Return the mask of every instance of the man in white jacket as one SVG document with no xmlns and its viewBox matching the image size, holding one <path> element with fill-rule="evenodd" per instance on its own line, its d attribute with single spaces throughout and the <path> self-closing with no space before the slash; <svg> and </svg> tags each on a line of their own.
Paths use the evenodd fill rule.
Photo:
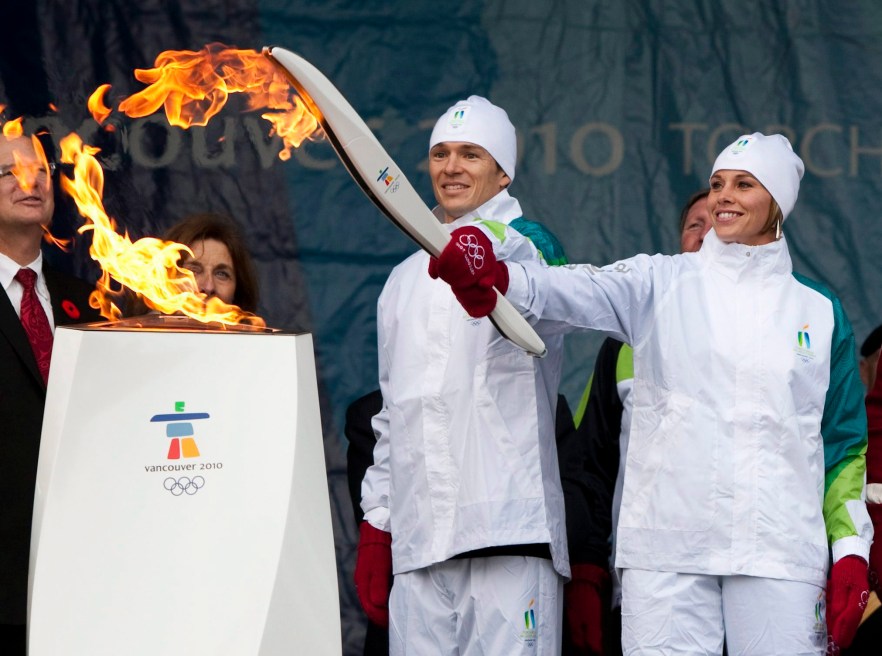
<svg viewBox="0 0 882 656">
<path fill-rule="evenodd" d="M 393 270 L 378 302 L 379 368 L 383 407 L 372 423 L 379 440 L 362 486 L 363 521 L 355 576 L 359 597 L 371 621 L 390 624 L 390 654 L 470 653 L 481 654 L 560 654 L 562 585 L 570 573 L 567 558 L 563 502 L 556 455 L 554 421 L 561 362 L 561 337 L 546 339 L 549 353 L 544 359 L 534 359 L 502 337 L 489 320 L 469 317 L 446 283 L 425 276 L 430 257 L 421 250 Z M 505 111 L 474 95 L 452 106 L 437 122 L 430 141 L 429 168 L 438 205 L 435 215 L 451 229 L 488 230 L 500 260 L 539 261 L 548 247 L 523 235 L 536 232 L 537 224 L 524 220 L 519 203 L 506 191 L 515 174 L 516 136 Z M 386 608 L 389 566 L 395 576 Z M 504 292 L 505 280 L 493 280 Z"/>
</svg>

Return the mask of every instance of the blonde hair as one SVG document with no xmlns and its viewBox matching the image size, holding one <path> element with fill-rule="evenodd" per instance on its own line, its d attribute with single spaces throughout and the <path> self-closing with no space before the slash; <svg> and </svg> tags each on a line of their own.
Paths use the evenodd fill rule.
<svg viewBox="0 0 882 656">
<path fill-rule="evenodd" d="M 775 199 L 770 194 L 771 200 L 768 219 L 763 230 L 763 234 L 776 231 L 776 227 L 779 220 L 783 222 L 783 213 Z"/>
</svg>

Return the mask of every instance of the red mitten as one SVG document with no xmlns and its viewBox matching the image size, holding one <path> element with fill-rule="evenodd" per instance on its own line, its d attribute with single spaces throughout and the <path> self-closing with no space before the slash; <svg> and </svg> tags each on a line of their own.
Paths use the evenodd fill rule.
<svg viewBox="0 0 882 656">
<path fill-rule="evenodd" d="M 567 627 L 570 633 L 572 645 L 582 653 L 592 656 L 603 656 L 603 627 L 605 614 L 610 604 L 610 576 L 606 568 L 587 564 L 571 564 L 572 580 L 564 586 Z"/>
<path fill-rule="evenodd" d="M 389 620 L 388 602 L 392 584 L 392 571 L 391 534 L 374 527 L 364 520 L 360 526 L 360 535 L 357 552 L 357 559 L 354 577 L 357 593 L 361 604 L 371 622 L 384 628 L 388 628 Z"/>
<path fill-rule="evenodd" d="M 874 540 L 871 546 L 869 557 L 869 581 L 871 589 L 875 590 L 878 596 L 882 599 L 882 504 L 876 503 L 868 503 L 867 508 L 874 527 Z"/>
<path fill-rule="evenodd" d="M 496 260 L 491 241 L 480 229 L 474 226 L 466 226 L 455 230 L 451 235 L 451 239 L 437 259 L 431 258 L 429 265 L 429 275 L 433 278 L 439 277 L 450 285 L 454 294 L 470 316 L 477 317 L 487 316 L 495 308 L 496 300 L 495 286 L 503 295 L 508 287 L 509 277 L 506 265 Z"/>
<path fill-rule="evenodd" d="M 828 653 L 849 647 L 854 639 L 869 598 L 868 575 L 868 566 L 864 559 L 855 555 L 849 555 L 842 558 L 833 565 L 828 582 L 826 594 L 827 605 L 826 618 L 828 633 Z"/>
</svg>

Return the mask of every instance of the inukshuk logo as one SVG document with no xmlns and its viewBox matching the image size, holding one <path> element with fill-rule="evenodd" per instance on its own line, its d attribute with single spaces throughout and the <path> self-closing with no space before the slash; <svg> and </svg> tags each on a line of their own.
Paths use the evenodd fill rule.
<svg viewBox="0 0 882 656">
<path fill-rule="evenodd" d="M 380 172 L 377 180 L 378 182 L 382 181 L 386 186 L 390 185 L 394 179 L 393 176 L 388 174 L 389 168 L 388 166 Z"/>
<path fill-rule="evenodd" d="M 166 435 L 170 440 L 166 459 L 172 460 L 199 457 L 200 453 L 194 437 L 194 430 L 192 421 L 210 418 L 210 414 L 203 412 L 185 413 L 185 402 L 179 400 L 175 405 L 175 414 L 158 414 L 153 416 L 150 421 L 155 422 L 166 423 Z"/>
<path fill-rule="evenodd" d="M 389 166 L 380 171 L 376 182 L 382 182 L 385 186 L 387 192 L 394 193 L 396 192 L 399 186 L 399 182 L 396 177 L 395 177 L 389 173 Z"/>
</svg>

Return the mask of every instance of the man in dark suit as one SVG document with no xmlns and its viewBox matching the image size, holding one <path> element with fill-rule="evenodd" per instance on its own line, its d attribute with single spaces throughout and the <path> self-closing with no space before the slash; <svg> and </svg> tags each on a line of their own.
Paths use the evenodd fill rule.
<svg viewBox="0 0 882 656">
<path fill-rule="evenodd" d="M 58 325 L 100 320 L 100 315 L 87 304 L 92 287 L 80 280 L 44 267 L 40 246 L 44 229 L 51 221 L 54 210 L 51 174 L 53 167 L 47 163 L 38 142 L 27 137 L 8 138 L 0 134 L 0 285 L 4 289 L 0 296 L 0 654 L 17 656 L 25 654 L 28 565 L 34 491 L 46 389 L 46 383 L 38 361 L 48 363 L 48 357 L 34 355 L 42 349 L 38 344 L 33 346 L 20 317 L 24 306 L 26 316 L 41 312 L 40 321 L 48 321 L 47 335 Z M 34 274 L 19 274 L 22 269 L 30 269 Z M 27 278 L 35 275 L 35 282 L 29 284 Z"/>
</svg>

